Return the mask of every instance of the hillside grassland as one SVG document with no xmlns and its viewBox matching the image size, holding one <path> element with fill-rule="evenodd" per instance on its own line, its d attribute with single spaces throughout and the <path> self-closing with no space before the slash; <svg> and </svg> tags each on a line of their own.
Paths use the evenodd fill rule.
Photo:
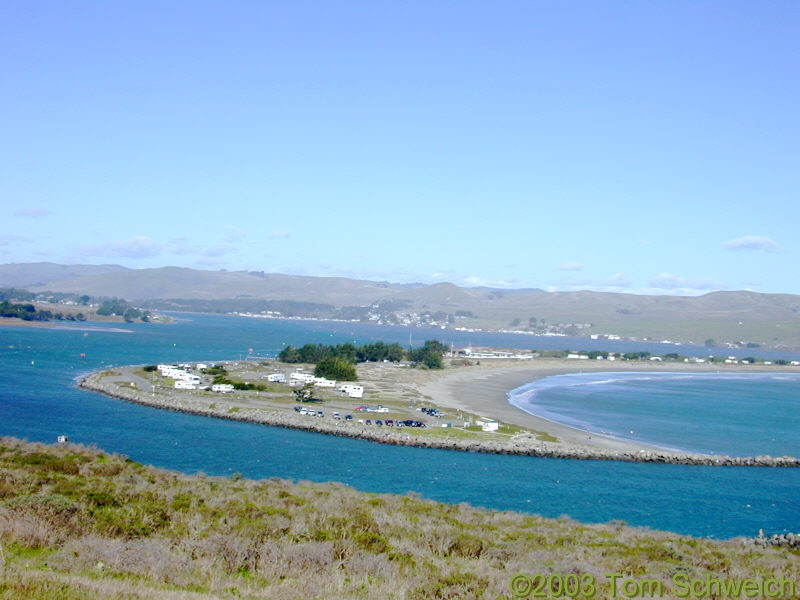
<svg viewBox="0 0 800 600">
<path fill-rule="evenodd" d="M 678 573 L 690 578 L 783 578 L 800 583 L 800 552 L 796 549 L 757 546 L 746 540 L 713 541 L 630 527 L 623 524 L 585 525 L 564 518 L 553 520 L 525 514 L 481 510 L 465 505 L 445 505 L 414 496 L 365 494 L 341 485 L 272 480 L 254 481 L 235 475 L 229 478 L 185 475 L 144 466 L 117 455 L 70 444 L 54 447 L 0 437 L 0 599 L 30 599 L 371 598 L 514 598 L 508 586 L 514 575 L 542 573 L 596 578 L 596 598 L 613 597 L 607 573 L 664 582 L 663 598 L 677 598 L 671 580 Z"/>
<path fill-rule="evenodd" d="M 800 348 L 800 295 L 719 290 L 698 296 L 642 295 L 588 291 L 548 292 L 538 289 L 466 288 L 443 282 L 428 285 L 381 282 L 334 277 L 308 277 L 259 272 L 209 271 L 174 267 L 127 269 L 114 265 L 62 265 L 35 263 L 24 265 L 0 265 L 0 284 L 25 288 L 37 293 L 52 292 L 124 298 L 151 309 L 210 312 L 276 312 L 285 317 L 328 318 L 374 322 L 501 330 L 548 331 L 570 335 L 613 334 L 627 337 L 700 343 L 712 337 L 719 344 L 746 342 L 779 348 Z"/>
</svg>

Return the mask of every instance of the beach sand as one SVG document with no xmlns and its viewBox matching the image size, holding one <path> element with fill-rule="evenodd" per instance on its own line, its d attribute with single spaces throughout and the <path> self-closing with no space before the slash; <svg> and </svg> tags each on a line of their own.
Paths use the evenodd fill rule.
<svg viewBox="0 0 800 600">
<path fill-rule="evenodd" d="M 449 366 L 443 370 L 414 369 L 386 363 L 370 363 L 357 365 L 358 376 L 365 389 L 364 400 L 349 399 L 333 392 L 327 392 L 322 418 L 311 419 L 294 411 L 296 403 L 287 391 L 240 392 L 227 396 L 200 391 L 185 392 L 151 381 L 132 367 L 121 367 L 89 375 L 79 385 L 84 388 L 128 401 L 169 410 L 364 439 L 382 443 L 468 451 L 548 457 L 690 464 L 759 466 L 800 466 L 800 459 L 789 457 L 734 457 L 681 453 L 645 445 L 632 440 L 615 439 L 572 428 L 537 417 L 509 404 L 508 395 L 511 390 L 542 377 L 575 372 L 667 371 L 678 372 L 727 372 L 789 370 L 797 372 L 798 368 L 701 365 L 678 363 L 591 363 L 557 359 L 538 359 L 534 361 L 487 361 L 469 366 Z M 427 422 L 428 429 L 421 430 L 370 425 L 366 419 L 336 420 L 332 411 L 354 412 L 362 402 L 374 406 L 382 401 L 392 419 L 417 419 Z M 416 410 L 426 406 L 442 409 L 455 426 L 474 417 L 487 417 L 523 429 L 494 433 L 440 427 L 440 420 Z M 252 381 L 257 375 L 252 364 L 234 362 L 227 365 L 237 378 Z"/>
<path fill-rule="evenodd" d="M 736 372 L 754 372 L 768 369 L 738 365 L 731 365 L 683 363 L 594 362 L 558 359 L 539 359 L 525 362 L 497 361 L 487 365 L 447 369 L 439 377 L 433 378 L 419 387 L 420 393 L 435 400 L 439 406 L 465 411 L 554 436 L 563 444 L 591 449 L 622 451 L 654 450 L 659 449 L 635 441 L 616 439 L 562 425 L 527 413 L 509 403 L 509 392 L 518 387 L 547 376 L 583 372 L 629 372 L 633 371 L 706 373 L 723 371 Z M 769 367 L 771 371 L 779 367 Z"/>
</svg>

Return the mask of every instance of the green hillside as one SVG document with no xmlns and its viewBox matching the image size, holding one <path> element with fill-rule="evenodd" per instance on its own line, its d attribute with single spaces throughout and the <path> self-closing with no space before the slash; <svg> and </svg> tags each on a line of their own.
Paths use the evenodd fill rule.
<svg viewBox="0 0 800 600">
<path fill-rule="evenodd" d="M 479 510 L 465 505 L 446 505 L 416 497 L 362 493 L 338 484 L 293 483 L 281 480 L 250 481 L 235 475 L 229 478 L 184 475 L 142 466 L 119 456 L 72 445 L 57 448 L 0 437 L 0 599 L 71 600 L 256 598 L 385 599 L 487 599 L 525 597 L 526 576 L 555 576 L 556 595 L 565 595 L 558 581 L 579 583 L 584 597 L 613 598 L 611 572 L 638 583 L 650 580 L 663 587 L 662 598 L 675 598 L 680 591 L 673 577 L 705 581 L 707 576 L 731 581 L 784 577 L 800 586 L 800 548 L 763 547 L 741 540 L 715 541 L 629 527 L 623 524 L 583 525 L 565 518 L 554 520 L 516 513 Z M 513 579 L 517 595 L 510 593 Z"/>
<path fill-rule="evenodd" d="M 30 264 L 23 278 L 19 265 L 0 265 L 0 277 L 19 288 L 22 281 L 46 281 L 28 288 L 39 293 L 46 291 L 123 298 L 154 309 L 193 310 L 219 312 L 273 312 L 282 316 L 330 318 L 401 324 L 566 334 L 574 336 L 607 335 L 700 343 L 710 339 L 720 344 L 741 342 L 773 347 L 800 348 L 800 296 L 784 294 L 764 294 L 747 291 L 721 291 L 698 296 L 651 296 L 587 291 L 565 292 L 543 292 L 539 290 L 506 290 L 487 288 L 463 288 L 450 283 L 408 285 L 333 277 L 309 277 L 253 272 L 206 271 L 174 267 L 131 270 L 110 267 L 71 277 L 64 275 L 76 267 L 63 266 L 55 280 L 53 265 Z"/>
</svg>

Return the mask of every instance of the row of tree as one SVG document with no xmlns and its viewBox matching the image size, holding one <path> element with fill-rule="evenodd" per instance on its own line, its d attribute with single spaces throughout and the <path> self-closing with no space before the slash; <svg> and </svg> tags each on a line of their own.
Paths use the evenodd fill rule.
<svg viewBox="0 0 800 600">
<path fill-rule="evenodd" d="M 49 310 L 38 310 L 34 305 L 27 303 L 21 304 L 11 303 L 3 300 L 0 304 L 0 317 L 4 317 L 19 318 L 26 321 L 44 321 L 57 320 L 80 321 L 85 321 L 86 317 L 83 313 L 71 314 L 64 314 L 60 312 L 53 312 Z"/>
<path fill-rule="evenodd" d="M 361 362 L 377 362 L 387 360 L 391 362 L 399 362 L 407 359 L 407 352 L 398 343 L 388 344 L 381 341 L 356 347 L 353 343 L 347 343 L 335 345 L 307 344 L 299 348 L 288 346 L 277 356 L 280 361 L 288 363 L 320 363 L 324 358 L 336 357 L 344 359 L 354 364 Z"/>
<path fill-rule="evenodd" d="M 20 318 L 29 321 L 67 320 L 72 321 L 83 321 L 87 319 L 83 313 L 69 314 L 47 310 L 37 309 L 30 301 L 39 299 L 52 303 L 66 300 L 70 300 L 84 306 L 88 306 L 93 300 L 90 296 L 60 293 L 46 292 L 42 294 L 35 294 L 24 289 L 8 288 L 0 288 L 0 306 L 3 312 L 0 316 Z M 137 320 L 147 323 L 150 319 L 149 311 L 137 308 L 131 305 L 123 299 L 113 298 L 102 301 L 96 312 L 98 315 L 105 316 L 115 315 L 123 317 L 125 321 L 130 322 Z M 100 301 L 95 298 L 94 302 Z"/>
<path fill-rule="evenodd" d="M 299 348 L 288 346 L 279 353 L 278 360 L 288 363 L 316 363 L 315 375 L 332 379 L 355 381 L 355 364 L 363 362 L 373 362 L 386 361 L 395 362 L 408 361 L 415 365 L 435 369 L 443 368 L 442 356 L 448 350 L 444 344 L 436 340 L 428 340 L 419 348 L 406 350 L 397 343 L 387 344 L 380 341 L 360 346 L 349 343 L 335 345 L 307 344 Z"/>
<path fill-rule="evenodd" d="M 115 315 L 123 317 L 126 322 L 132 322 L 138 319 L 144 322 L 148 322 L 151 314 L 145 310 L 141 310 L 132 306 L 123 299 L 113 298 L 103 302 L 96 311 L 98 315 L 105 316 Z"/>
</svg>

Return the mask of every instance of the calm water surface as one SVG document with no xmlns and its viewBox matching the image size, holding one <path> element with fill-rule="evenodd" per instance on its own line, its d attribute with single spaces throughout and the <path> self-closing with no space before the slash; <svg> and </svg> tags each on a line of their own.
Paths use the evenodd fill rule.
<svg viewBox="0 0 800 600">
<path fill-rule="evenodd" d="M 510 396 L 511 403 L 526 411 L 550 420 L 588 431 L 684 451 L 749 456 L 766 454 L 800 456 L 800 373 L 653 373 L 607 372 L 603 373 L 578 373 L 548 377 L 515 389 Z"/>
<path fill-rule="evenodd" d="M 759 528 L 772 532 L 800 531 L 799 509 L 800 469 L 695 467 L 545 459 L 467 453 L 379 445 L 362 441 L 187 415 L 133 405 L 76 389 L 74 380 L 90 371 L 115 365 L 182 361 L 239 359 L 251 348 L 257 356 L 273 356 L 286 344 L 392 341 L 408 343 L 409 329 L 344 323 L 259 320 L 209 315 L 182 315 L 175 325 L 128 324 L 113 329 L 94 326 L 57 328 L 0 327 L 0 358 L 4 374 L 0 381 L 0 434 L 47 442 L 64 432 L 74 441 L 125 454 L 140 462 L 191 473 L 201 471 L 214 476 L 238 472 L 252 478 L 278 477 L 298 480 L 340 481 L 364 491 L 402 493 L 413 491 L 433 499 L 454 503 L 463 502 L 494 509 L 511 509 L 553 517 L 565 514 L 585 522 L 603 522 L 616 519 L 640 526 L 720 538 L 756 534 Z M 435 337 L 454 343 L 529 348 L 588 348 L 588 340 L 413 330 L 414 343 Z M 644 344 L 613 345 L 606 341 L 602 348 L 623 351 L 655 348 Z M 714 431 L 716 411 L 710 412 L 704 427 Z"/>
</svg>

